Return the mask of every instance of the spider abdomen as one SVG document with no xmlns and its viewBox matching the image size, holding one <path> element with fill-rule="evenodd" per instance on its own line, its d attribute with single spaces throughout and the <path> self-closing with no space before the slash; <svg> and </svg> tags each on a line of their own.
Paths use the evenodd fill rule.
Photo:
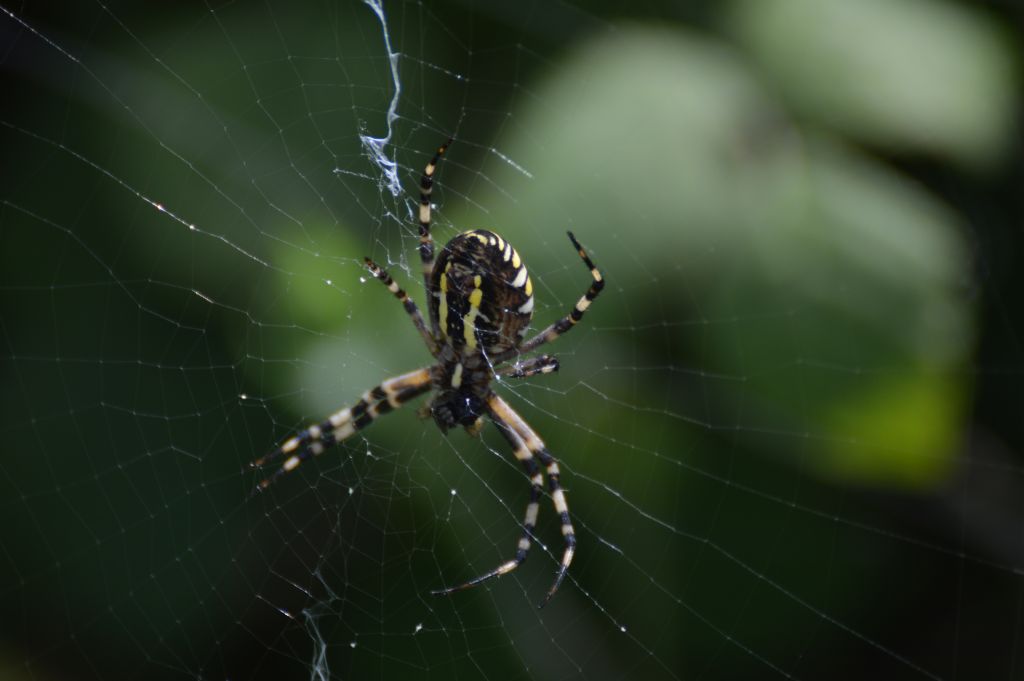
<svg viewBox="0 0 1024 681">
<path fill-rule="evenodd" d="M 533 303 L 532 281 L 517 251 L 501 237 L 487 230 L 472 230 L 458 235 L 445 245 L 432 272 L 429 303 L 432 317 L 436 316 L 443 339 L 461 354 L 482 350 L 486 355 L 496 355 L 519 345 L 532 317 Z"/>
</svg>

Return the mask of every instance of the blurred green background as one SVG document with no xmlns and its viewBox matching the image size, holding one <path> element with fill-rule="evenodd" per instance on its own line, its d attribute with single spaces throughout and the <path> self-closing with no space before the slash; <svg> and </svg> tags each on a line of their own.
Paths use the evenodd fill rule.
<svg viewBox="0 0 1024 681">
<path fill-rule="evenodd" d="M 0 677 L 5 679 L 126 678 L 774 678 L 1021 678 L 1024 647 L 1024 431 L 1020 418 L 1024 317 L 1019 302 L 1024 150 L 1019 119 L 1023 12 L 1015 3 L 938 0 L 734 0 L 729 2 L 553 3 L 384 2 L 390 58 L 378 16 L 366 3 L 21 3 L 0 13 L 0 324 L 3 455 L 0 459 Z M 424 296 L 415 249 L 415 184 L 433 149 L 451 133 L 457 138 L 438 173 L 436 240 L 477 225 L 497 230 L 522 252 L 536 285 L 538 327 L 567 312 L 589 281 L 564 233 L 574 230 L 610 282 L 582 324 L 550 349 L 562 360 L 560 373 L 498 387 L 559 456 L 581 544 L 567 584 L 543 612 L 536 609 L 560 554 L 557 522 L 545 505 L 531 559 L 514 575 L 448 599 L 428 595 L 509 558 L 529 486 L 500 436 L 443 435 L 409 408 L 253 497 L 249 461 L 387 377 L 425 365 L 429 358 L 398 304 L 361 269 L 364 254 L 380 260 L 419 301 Z M 396 182 L 374 158 L 368 140 L 383 137 Z"/>
</svg>

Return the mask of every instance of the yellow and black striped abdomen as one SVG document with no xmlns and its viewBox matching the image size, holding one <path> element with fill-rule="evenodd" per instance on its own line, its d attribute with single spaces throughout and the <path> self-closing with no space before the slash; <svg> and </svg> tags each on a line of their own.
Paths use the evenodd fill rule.
<svg viewBox="0 0 1024 681">
<path fill-rule="evenodd" d="M 438 319 L 441 331 L 452 346 L 464 354 L 481 349 L 491 356 L 519 345 L 532 317 L 533 303 L 532 281 L 517 251 L 501 237 L 487 230 L 473 230 L 454 237 L 443 249 L 433 269 L 430 285 L 431 316 Z"/>
</svg>

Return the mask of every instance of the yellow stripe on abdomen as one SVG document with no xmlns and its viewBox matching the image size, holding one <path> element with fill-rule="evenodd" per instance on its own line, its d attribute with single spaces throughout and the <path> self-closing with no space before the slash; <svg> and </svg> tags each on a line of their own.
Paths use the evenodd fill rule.
<svg viewBox="0 0 1024 681">
<path fill-rule="evenodd" d="M 482 278 L 479 274 L 474 277 L 474 288 L 469 297 L 469 303 L 470 307 L 463 322 L 463 332 L 466 345 L 471 348 L 477 348 L 477 343 L 475 332 L 475 325 L 477 317 L 480 315 L 480 307 L 483 299 L 482 282 Z"/>
<path fill-rule="evenodd" d="M 448 283 L 446 273 L 441 273 L 440 279 L 439 314 L 439 324 L 441 335 L 447 338 L 447 318 L 448 312 L 447 301 Z"/>
</svg>

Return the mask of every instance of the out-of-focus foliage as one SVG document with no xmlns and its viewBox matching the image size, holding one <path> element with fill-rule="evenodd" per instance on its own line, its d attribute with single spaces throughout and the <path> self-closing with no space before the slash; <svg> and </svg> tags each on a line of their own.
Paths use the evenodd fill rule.
<svg viewBox="0 0 1024 681">
<path fill-rule="evenodd" d="M 736 50 L 685 31 L 636 27 L 594 40 L 570 56 L 547 81 L 537 100 L 545 105 L 522 113 L 521 134 L 503 141 L 503 147 L 522 150 L 520 159 L 539 176 L 561 178 L 557 183 L 528 181 L 511 169 L 494 177 L 497 186 L 511 189 L 518 200 L 514 212 L 489 216 L 499 224 L 529 223 L 535 242 L 522 248 L 541 254 L 565 224 L 575 225 L 598 250 L 612 251 L 617 241 L 627 241 L 631 253 L 649 269 L 671 271 L 661 282 L 665 299 L 678 298 L 680 314 L 714 320 L 740 316 L 736 323 L 711 325 L 706 331 L 711 349 L 696 362 L 702 368 L 745 378 L 746 420 L 784 431 L 809 431 L 817 441 L 810 466 L 840 479 L 897 485 L 941 482 L 959 440 L 968 383 L 962 370 L 972 348 L 972 314 L 964 285 L 968 267 L 959 223 L 938 201 L 885 167 L 821 133 L 794 124 Z M 812 364 L 873 368 L 873 375 L 847 377 L 816 371 Z M 636 272 L 614 268 L 608 276 L 630 290 L 639 283 Z M 684 346 L 691 327 L 674 327 L 678 347 Z M 475 199 L 490 207 L 500 201 L 496 194 Z M 642 309 L 653 301 L 641 296 L 630 303 Z M 714 396 L 731 405 L 738 393 Z M 737 386 L 723 381 L 720 389 L 733 392 Z"/>
<path fill-rule="evenodd" d="M 857 140 L 901 151 L 924 151 L 970 165 L 987 165 L 1007 157 L 1017 106 L 1016 76 L 1009 38 L 995 22 L 974 7 L 941 0 L 856 0 L 743 0 L 736 2 L 730 24 L 753 57 L 754 63 L 799 115 Z"/>
</svg>

